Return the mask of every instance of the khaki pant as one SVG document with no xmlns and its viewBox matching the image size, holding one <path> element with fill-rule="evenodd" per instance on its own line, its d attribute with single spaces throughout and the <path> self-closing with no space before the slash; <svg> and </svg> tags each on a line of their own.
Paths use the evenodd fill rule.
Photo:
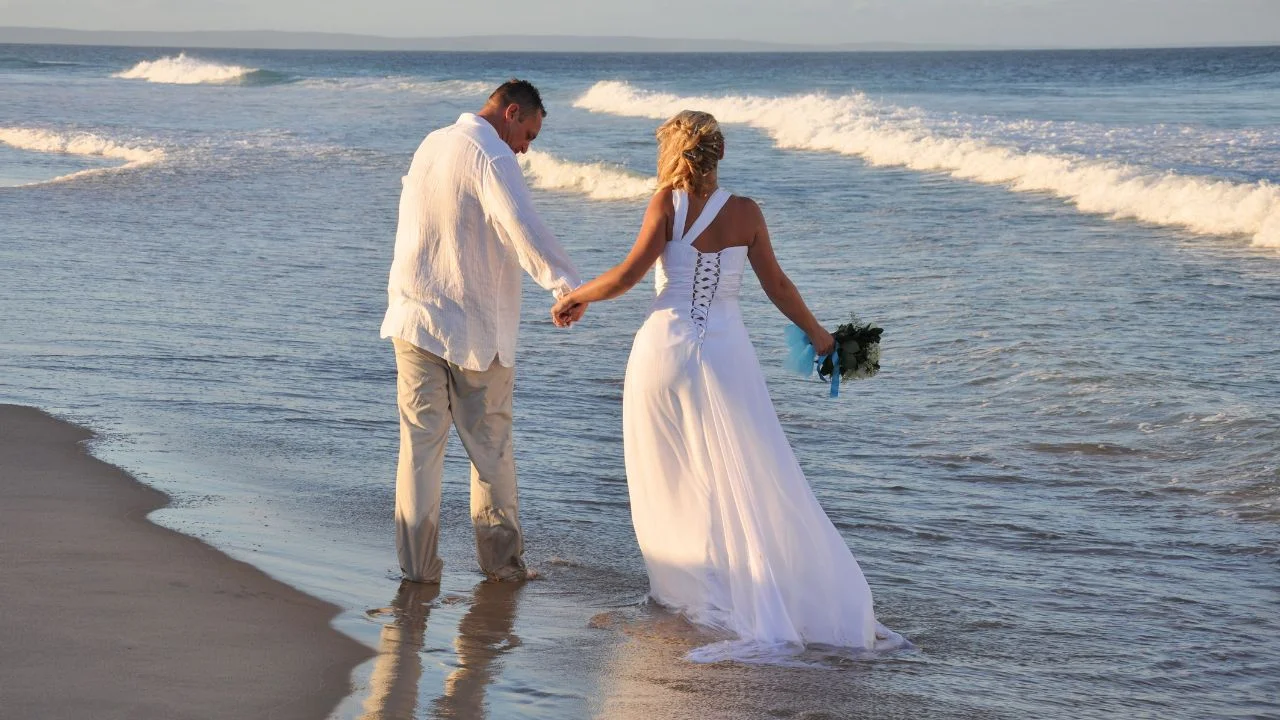
<svg viewBox="0 0 1280 720">
<path fill-rule="evenodd" d="M 393 339 L 398 373 L 398 400 L 400 420 L 400 446 L 396 488 L 396 539 L 401 570 L 409 581 L 439 583 L 444 562 L 438 556 L 439 514 L 445 449 L 450 426 L 454 425 L 471 462 L 471 512 L 480 567 L 490 579 L 523 579 L 524 573 L 522 533 L 517 519 L 518 503 L 512 436 L 512 398 L 514 371 L 496 361 L 485 371 L 466 370 L 405 341 Z"/>
</svg>

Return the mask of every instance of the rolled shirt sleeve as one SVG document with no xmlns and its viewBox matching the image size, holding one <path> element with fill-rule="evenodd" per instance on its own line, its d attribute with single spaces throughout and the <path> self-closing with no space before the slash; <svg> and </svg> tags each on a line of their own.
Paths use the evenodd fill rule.
<svg viewBox="0 0 1280 720">
<path fill-rule="evenodd" d="M 531 195 L 517 160 L 512 155 L 495 158 L 487 163 L 481 181 L 481 195 L 486 214 L 490 217 L 500 236 L 514 251 L 521 267 L 542 287 L 550 291 L 558 298 L 579 286 L 581 282 L 579 272 L 561 245 L 534 209 Z"/>
</svg>

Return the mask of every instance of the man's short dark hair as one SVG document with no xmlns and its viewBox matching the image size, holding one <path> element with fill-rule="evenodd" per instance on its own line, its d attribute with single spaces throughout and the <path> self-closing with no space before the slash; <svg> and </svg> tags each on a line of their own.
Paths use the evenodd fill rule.
<svg viewBox="0 0 1280 720">
<path fill-rule="evenodd" d="M 501 108 L 505 108 L 514 103 L 520 107 L 520 116 L 522 120 L 535 110 L 545 117 L 547 113 L 538 90 L 530 82 L 513 78 L 499 86 L 489 97 L 489 104 L 498 104 Z"/>
</svg>

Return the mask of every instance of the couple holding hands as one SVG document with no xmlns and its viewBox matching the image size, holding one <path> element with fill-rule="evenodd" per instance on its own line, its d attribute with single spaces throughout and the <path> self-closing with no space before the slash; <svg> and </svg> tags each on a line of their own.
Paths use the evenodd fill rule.
<svg viewBox="0 0 1280 720">
<path fill-rule="evenodd" d="M 480 567 L 491 581 L 520 581 L 533 575 L 524 565 L 512 441 L 512 396 L 522 274 L 554 293 L 553 321 L 562 327 L 581 320 L 590 304 L 622 296 L 656 265 L 656 298 L 636 336 L 626 371 L 622 409 L 626 471 L 633 524 L 649 577 L 651 600 L 731 638 L 691 652 L 693 661 L 760 660 L 815 644 L 871 651 L 906 645 L 905 640 L 875 621 L 871 592 L 855 559 L 815 498 L 776 417 L 737 299 L 748 261 L 771 302 L 805 332 L 819 355 L 829 353 L 835 340 L 816 320 L 775 258 L 764 218 L 756 202 L 721 189 L 717 169 L 726 147 L 717 121 L 708 113 L 684 110 L 658 127 L 658 187 L 646 210 L 635 244 L 622 263 L 582 284 L 574 265 L 537 213 L 517 160 L 539 134 L 546 111 L 536 87 L 515 79 L 496 89 L 482 109 L 428 135 L 417 150 L 403 184 L 387 311 L 380 334 L 393 340 L 397 365 L 400 436 L 395 515 L 398 556 L 406 581 L 438 584 L 443 564 L 437 553 L 443 460 L 450 426 L 455 427 L 471 461 L 471 510 Z"/>
</svg>

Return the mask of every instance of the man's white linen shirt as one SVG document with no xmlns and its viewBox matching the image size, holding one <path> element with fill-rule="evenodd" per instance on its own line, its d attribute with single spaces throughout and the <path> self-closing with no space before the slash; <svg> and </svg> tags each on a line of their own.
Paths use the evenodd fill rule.
<svg viewBox="0 0 1280 720">
<path fill-rule="evenodd" d="M 486 370 L 496 358 L 504 367 L 513 367 L 520 314 L 522 267 L 538 284 L 558 297 L 580 285 L 579 273 L 549 228 L 539 218 L 515 154 L 485 119 L 467 112 L 453 125 L 431 132 L 417 149 L 407 175 L 403 177 L 396 240 L 388 287 L 388 305 L 380 336 L 399 338 L 468 370 Z"/>
</svg>

